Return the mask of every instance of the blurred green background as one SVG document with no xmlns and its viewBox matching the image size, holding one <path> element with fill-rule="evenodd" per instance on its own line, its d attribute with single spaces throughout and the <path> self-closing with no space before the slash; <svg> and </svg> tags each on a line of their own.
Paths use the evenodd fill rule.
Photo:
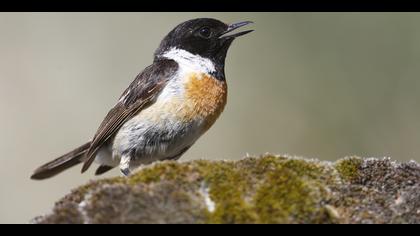
<svg viewBox="0 0 420 236">
<path fill-rule="evenodd" d="M 35 216 L 49 212 L 54 202 L 75 187 L 93 179 L 93 169 L 82 176 L 78 167 L 52 179 L 39 182 L 29 180 L 29 176 L 36 167 L 68 151 L 91 138 L 102 119 L 137 73 L 152 62 L 152 54 L 165 34 L 180 22 L 197 17 L 214 17 L 226 22 L 251 20 L 256 23 L 249 27 L 257 31 L 235 41 L 229 52 L 226 64 L 226 72 L 230 90 L 226 110 L 214 127 L 195 144 L 180 160 L 203 159 L 238 159 L 244 156 L 270 152 L 330 160 L 352 155 L 383 157 L 388 156 L 401 161 L 413 159 L 420 161 L 420 110 L 418 104 L 420 97 L 420 14 L 413 13 L 151 13 L 0 13 L 0 149 L 2 153 L 0 157 L 0 223 L 25 223 Z M 120 175 L 117 170 L 106 176 Z"/>
</svg>

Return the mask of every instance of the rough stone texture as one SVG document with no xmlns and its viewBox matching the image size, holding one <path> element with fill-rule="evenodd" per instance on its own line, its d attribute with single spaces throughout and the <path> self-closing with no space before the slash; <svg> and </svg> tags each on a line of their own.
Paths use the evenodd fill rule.
<svg viewBox="0 0 420 236">
<path fill-rule="evenodd" d="M 386 158 L 380 159 L 370 158 L 348 157 L 333 163 L 293 157 L 276 156 L 268 154 L 257 158 L 248 157 L 238 161 L 207 161 L 201 160 L 182 163 L 167 161 L 154 164 L 140 169 L 129 178 L 116 177 L 92 182 L 75 190 L 56 203 L 51 213 L 34 219 L 32 223 L 420 223 L 420 166 L 417 162 L 398 163 Z"/>
</svg>

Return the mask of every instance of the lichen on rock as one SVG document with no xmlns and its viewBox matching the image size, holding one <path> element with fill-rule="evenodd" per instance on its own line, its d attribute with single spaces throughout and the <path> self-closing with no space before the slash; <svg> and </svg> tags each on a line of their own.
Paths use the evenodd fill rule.
<svg viewBox="0 0 420 236">
<path fill-rule="evenodd" d="M 259 157 L 249 157 L 236 161 L 212 161 L 198 160 L 186 162 L 165 161 L 143 167 L 127 178 L 119 177 L 95 181 L 74 190 L 56 204 L 51 213 L 34 219 L 33 223 L 420 223 L 420 165 L 413 161 L 406 163 L 397 163 L 387 158 L 382 159 L 350 157 L 334 162 L 329 162 L 285 156 L 279 156 L 267 154 Z"/>
</svg>

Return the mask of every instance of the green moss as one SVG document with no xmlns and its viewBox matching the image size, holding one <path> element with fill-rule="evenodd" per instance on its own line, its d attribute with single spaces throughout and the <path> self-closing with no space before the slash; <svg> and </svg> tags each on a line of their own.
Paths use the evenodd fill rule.
<svg viewBox="0 0 420 236">
<path fill-rule="evenodd" d="M 356 180 L 359 176 L 359 171 L 360 167 L 363 162 L 363 159 L 359 157 L 350 157 L 342 159 L 336 162 L 334 166 L 335 168 L 338 172 L 341 178 L 346 181 L 350 181 L 351 182 Z"/>
<path fill-rule="evenodd" d="M 416 164 L 398 166 L 387 160 L 374 160 L 367 162 L 357 157 L 345 158 L 334 163 L 300 158 L 265 155 L 260 157 L 250 157 L 237 161 L 210 161 L 200 160 L 185 162 L 168 161 L 152 164 L 141 169 L 128 178 L 119 177 L 92 182 L 77 189 L 57 203 L 53 214 L 44 218 L 37 218 L 36 222 L 85 222 L 86 212 L 90 222 L 171 223 L 338 223 L 361 222 L 420 222 L 411 217 L 418 208 L 415 200 L 403 199 L 418 199 L 419 193 L 413 183 L 418 183 L 420 167 Z M 410 208 L 395 205 L 395 199 L 401 199 L 406 204 L 410 204 Z M 383 186 L 398 188 L 394 191 L 385 192 Z M 83 215 L 80 211 L 80 203 L 85 199 Z M 362 164 L 369 165 L 372 170 L 361 168 Z M 214 204 L 214 209 L 208 205 L 209 198 Z M 404 168 L 408 171 L 396 171 L 397 168 Z M 399 184 L 393 184 L 390 176 L 395 180 Z M 403 197 L 392 195 L 401 192 Z M 392 220 L 388 220 L 392 214 L 396 215 Z M 396 209 L 401 213 L 395 214 Z"/>
<path fill-rule="evenodd" d="M 128 183 L 134 185 L 140 183 L 151 183 L 158 182 L 164 180 L 168 180 L 176 182 L 180 184 L 189 183 L 196 180 L 197 174 L 196 164 L 190 163 L 181 163 L 173 161 L 167 161 L 163 162 L 157 163 L 151 166 L 145 167 L 133 175 L 128 179 Z"/>
<path fill-rule="evenodd" d="M 216 210 L 209 215 L 209 223 L 250 223 L 255 221 L 255 214 L 248 203 L 244 200 L 248 187 L 246 175 L 248 174 L 246 170 L 241 171 L 236 168 L 233 163 L 215 163 L 212 165 L 201 163 L 199 168 L 201 173 L 204 177 L 204 179 L 210 190 L 211 199 L 216 203 Z"/>
<path fill-rule="evenodd" d="M 193 192 L 205 185 L 209 190 L 210 198 L 215 204 L 215 209 L 211 212 L 207 211 L 205 215 L 206 223 L 278 223 L 301 222 L 327 222 L 324 209 L 319 207 L 320 199 L 326 197 L 321 182 L 330 175 L 326 167 L 315 161 L 311 162 L 301 159 L 267 155 L 259 158 L 247 158 L 238 162 L 220 161 L 197 161 L 182 163 L 171 161 L 162 162 L 143 168 L 129 178 L 121 177 L 93 182 L 79 188 L 70 195 L 78 196 L 76 202 L 80 202 L 88 191 L 105 184 L 113 185 L 120 184 L 127 184 L 134 187 L 139 185 L 157 183 L 164 181 L 170 181 L 173 185 L 188 191 Z M 98 192 L 96 196 L 90 197 L 93 204 L 103 197 Z M 192 200 L 185 199 L 182 201 L 187 202 Z M 186 198 L 190 195 L 181 195 Z"/>
<path fill-rule="evenodd" d="M 321 206 L 322 201 L 328 199 L 329 197 L 323 186 L 324 175 L 328 176 L 330 171 L 316 162 L 311 162 L 301 159 L 287 159 L 270 157 L 269 159 L 263 158 L 258 166 L 268 171 L 262 185 L 258 188 L 253 200 L 254 202 L 255 210 L 259 216 L 259 223 L 309 223 L 334 222 L 335 219 L 329 214 L 325 208 Z"/>
<path fill-rule="evenodd" d="M 208 187 L 211 200 L 215 202 L 216 206 L 214 212 L 207 212 L 208 223 L 249 223 L 255 221 L 255 213 L 250 210 L 250 208 L 244 198 L 247 192 L 247 186 L 249 186 L 246 175 L 250 174 L 245 169 L 239 168 L 235 168 L 234 162 L 222 162 L 202 161 L 197 161 L 184 163 L 172 162 L 166 162 L 158 163 L 152 166 L 143 169 L 132 176 L 128 180 L 128 184 L 135 185 L 141 183 L 152 183 L 162 181 L 172 181 L 179 186 L 188 186 L 197 189 L 201 187 L 204 183 Z"/>
<path fill-rule="evenodd" d="M 210 189 L 211 198 L 216 204 L 216 210 L 209 214 L 209 223 L 247 223 L 256 222 L 260 223 L 321 222 L 333 222 L 334 220 L 324 207 L 320 207 L 321 199 L 328 199 L 327 192 L 322 186 L 325 180 L 332 175 L 333 171 L 315 161 L 311 162 L 302 159 L 279 157 L 270 155 L 259 158 L 248 158 L 238 162 L 200 162 L 198 167 L 200 173 L 204 178 Z"/>
<path fill-rule="evenodd" d="M 303 211 L 306 211 L 309 206 L 312 212 L 313 203 L 312 200 L 308 199 L 310 192 L 305 186 L 305 184 L 292 172 L 286 170 L 279 174 L 274 172 L 270 174 L 266 184 L 262 185 L 258 190 L 253 200 L 255 204 L 255 209 L 259 216 L 259 223 L 288 223 L 293 217 L 289 214 L 299 214 Z"/>
</svg>

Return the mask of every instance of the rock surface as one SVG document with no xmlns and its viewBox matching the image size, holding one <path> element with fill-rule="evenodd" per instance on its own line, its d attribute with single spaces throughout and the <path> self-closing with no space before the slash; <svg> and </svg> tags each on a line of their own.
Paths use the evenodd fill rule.
<svg viewBox="0 0 420 236">
<path fill-rule="evenodd" d="M 208 161 L 200 160 L 181 163 L 170 161 L 161 162 L 142 168 L 128 178 L 119 177 L 95 181 L 76 189 L 56 203 L 51 213 L 34 219 L 32 223 L 420 223 L 420 166 L 417 162 L 398 163 L 386 158 L 381 159 L 352 157 L 345 158 L 335 162 L 324 162 L 300 158 L 269 155 L 258 157 L 250 157 L 237 161 Z"/>
</svg>

